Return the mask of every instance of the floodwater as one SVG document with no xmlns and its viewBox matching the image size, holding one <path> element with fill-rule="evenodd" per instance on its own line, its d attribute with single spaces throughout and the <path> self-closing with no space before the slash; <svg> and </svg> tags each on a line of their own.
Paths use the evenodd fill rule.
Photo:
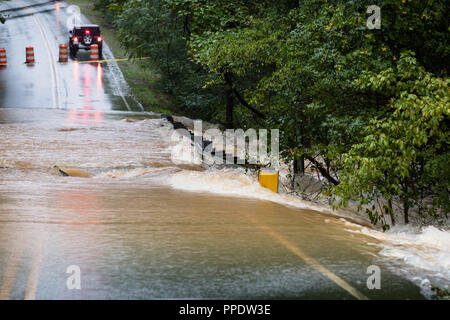
<svg viewBox="0 0 450 320">
<path fill-rule="evenodd" d="M 19 8 L 5 25 L 0 26 L 0 44 L 7 49 L 9 65 L 0 69 L 0 299 L 145 299 L 190 298 L 377 299 L 419 299 L 430 296 L 424 290 L 425 281 L 446 285 L 449 278 L 449 249 L 448 232 L 430 229 L 417 233 L 383 234 L 326 213 L 324 209 L 293 198 L 275 194 L 259 186 L 254 173 L 236 169 L 209 169 L 181 160 L 189 158 L 172 138 L 173 129 L 170 124 L 145 112 L 129 95 L 116 63 L 89 64 L 85 53 L 66 64 L 56 64 L 58 44 L 67 42 L 66 20 L 70 16 L 66 2 L 9 1 L 0 3 L 1 8 Z M 54 166 L 83 170 L 93 174 L 91 178 L 65 177 Z M 380 269 L 380 289 L 369 289 L 367 271 L 374 266 Z M 24 46 L 34 45 L 37 63 L 33 66 L 23 65 Z M 105 44 L 104 55 L 112 59 L 111 52 Z"/>
<path fill-rule="evenodd" d="M 40 299 L 157 298 L 325 298 L 349 299 L 365 297 L 374 298 L 421 298 L 419 287 L 391 272 L 385 259 L 377 254 L 380 250 L 367 235 L 349 232 L 353 227 L 340 220 L 312 210 L 289 207 L 266 200 L 188 190 L 190 174 L 204 175 L 204 183 L 208 183 L 213 173 L 195 165 L 174 165 L 170 157 L 174 142 L 169 139 L 173 130 L 165 120 L 119 114 L 105 114 L 100 119 L 67 111 L 46 110 L 2 109 L 0 113 L 0 156 L 2 160 L 0 174 L 0 275 L 3 279 L 2 294 L 13 299 L 21 299 L 27 296 Z M 382 290 L 367 290 L 367 267 L 377 264 L 382 270 Z M 81 269 L 81 290 L 68 290 L 66 283 L 69 276 L 66 271 L 73 264 Z M 53 165 L 82 169 L 94 174 L 92 178 L 63 177 Z M 251 181 L 252 187 L 264 194 L 253 178 L 239 172 L 235 178 Z M 186 175 L 184 190 L 177 188 L 180 173 Z M 345 284 L 333 282 L 337 276 Z M 224 172 L 217 172 L 219 180 Z"/>
</svg>

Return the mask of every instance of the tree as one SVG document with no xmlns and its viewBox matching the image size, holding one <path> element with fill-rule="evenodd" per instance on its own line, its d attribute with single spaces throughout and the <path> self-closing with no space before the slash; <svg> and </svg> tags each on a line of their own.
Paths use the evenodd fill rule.
<svg viewBox="0 0 450 320">
<path fill-rule="evenodd" d="M 223 1 L 195 0 L 96 0 L 107 5 L 107 13 L 112 14 L 124 46 L 132 56 L 150 56 L 152 61 L 151 67 L 158 71 L 162 88 L 171 94 L 183 113 L 232 127 L 280 129 L 280 151 L 286 161 L 293 164 L 294 171 L 303 173 L 306 159 L 332 184 L 330 191 L 342 196 L 341 206 L 352 196 L 366 205 L 384 197 L 387 203 L 382 210 L 368 211 L 374 223 L 384 218 L 379 212 L 391 213 L 393 200 L 402 202 L 406 221 L 411 207 L 419 208 L 419 212 L 433 214 L 447 212 L 449 173 L 445 166 L 448 161 L 447 146 L 433 129 L 436 124 L 445 133 L 447 116 L 440 106 L 448 102 L 445 90 L 435 85 L 440 82 L 447 83 L 450 57 L 450 35 L 448 23 L 449 3 L 444 0 L 385 0 L 381 2 L 381 29 L 369 30 L 366 25 L 368 7 L 374 3 L 370 0 L 298 0 L 262 1 L 235 0 Z M 424 103 L 430 108 L 427 121 L 419 125 L 404 108 L 418 111 Z M 428 138 L 425 144 L 411 143 L 413 132 L 410 126 Z M 361 190 L 351 185 L 355 181 Z M 428 200 L 436 207 L 430 209 Z M 402 152 L 399 146 L 407 146 Z"/>
<path fill-rule="evenodd" d="M 409 51 L 401 53 L 396 69 L 389 68 L 378 74 L 366 71 L 358 82 L 361 89 L 389 92 L 393 97 L 390 103 L 391 114 L 372 120 L 366 129 L 366 136 L 362 142 L 354 145 L 348 153 L 344 155 L 344 169 L 341 175 L 341 184 L 333 189 L 340 198 L 337 205 L 346 205 L 348 199 L 356 199 L 362 204 L 370 205 L 367 211 L 373 223 L 381 222 L 385 224 L 384 213 L 392 214 L 392 200 L 399 199 L 403 206 L 405 224 L 408 220 L 409 208 L 415 207 L 420 214 L 443 215 L 447 217 L 450 208 L 449 183 L 450 170 L 448 166 L 450 159 L 449 147 L 450 141 L 449 121 L 450 109 L 449 79 L 435 77 L 418 64 L 414 54 Z M 386 199 L 389 205 L 385 208 L 377 207 L 376 201 L 381 198 Z"/>
</svg>

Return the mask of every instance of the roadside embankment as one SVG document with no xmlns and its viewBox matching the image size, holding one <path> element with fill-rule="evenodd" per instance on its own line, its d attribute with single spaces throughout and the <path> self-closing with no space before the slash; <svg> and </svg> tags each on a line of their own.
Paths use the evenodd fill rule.
<svg viewBox="0 0 450 320">
<path fill-rule="evenodd" d="M 119 64 L 124 77 L 128 84 L 134 97 L 140 102 L 146 111 L 156 112 L 156 116 L 162 116 L 162 114 L 173 114 L 175 110 L 170 106 L 172 105 L 170 97 L 161 93 L 157 88 L 158 75 L 151 69 L 151 62 L 147 61 L 134 61 L 121 61 Z M 331 198 L 324 196 L 322 191 L 327 188 L 326 180 L 320 173 L 313 171 L 308 172 L 304 175 L 296 177 L 293 184 L 291 178 L 292 174 L 289 170 L 288 166 L 284 166 L 280 173 L 280 193 L 291 195 L 300 199 L 314 203 L 332 210 L 331 202 Z M 101 25 L 103 36 L 106 42 L 110 47 L 116 58 L 126 58 L 128 53 L 121 47 L 120 40 L 114 30 L 113 26 L 106 21 L 101 13 L 93 10 L 94 5 L 92 1 L 84 0 L 71 0 L 70 2 L 80 7 L 82 13 L 93 23 Z M 344 212 L 346 216 L 354 216 L 360 223 L 371 224 L 364 210 L 358 212 L 358 203 L 350 202 L 348 208 L 340 209 L 334 212 Z M 416 226 L 437 225 L 437 226 L 448 225 L 448 221 L 446 222 L 438 221 L 421 216 L 412 208 L 410 213 L 411 217 L 411 224 Z M 175 130 L 180 124 L 193 133 L 193 120 L 185 117 L 173 117 L 173 122 Z M 400 204 L 394 203 L 394 215 L 396 223 L 402 225 L 402 214 Z M 204 130 L 213 127 L 219 128 L 219 126 L 209 124 Z M 389 216 L 386 216 L 387 223 L 392 224 Z M 378 224 L 376 228 L 382 227 Z"/>
<path fill-rule="evenodd" d="M 382 230 L 383 226 L 381 222 L 376 225 L 372 224 L 365 210 L 365 205 L 360 208 L 359 203 L 350 200 L 347 207 L 337 209 L 333 208 L 332 197 L 325 195 L 325 191 L 328 187 L 328 183 L 325 177 L 322 176 L 319 171 L 315 170 L 312 164 L 306 161 L 306 169 L 304 175 L 295 175 L 294 182 L 292 178 L 293 174 L 289 165 L 282 163 L 278 169 L 280 174 L 279 187 L 279 191 L 280 195 L 288 196 L 292 199 L 297 199 L 309 203 L 313 206 L 318 206 L 324 209 L 319 211 L 325 211 L 332 214 L 371 228 Z M 436 219 L 432 217 L 420 215 L 415 208 L 411 208 L 410 217 L 410 226 L 414 228 L 420 228 L 428 226 L 433 226 L 446 229 L 449 225 L 448 220 Z M 171 116 L 162 114 L 161 117 L 165 118 L 173 125 L 174 129 L 184 129 L 189 131 L 193 146 L 194 144 L 194 120 L 184 117 Z M 385 215 L 385 222 L 391 227 L 404 225 L 402 217 L 402 208 L 399 202 L 393 200 L 395 224 L 393 224 L 390 215 Z M 204 164 L 205 168 L 225 169 L 233 167 L 240 167 L 244 169 L 246 174 L 253 174 L 256 178 L 259 167 L 252 165 L 209 165 Z M 203 133 L 211 128 L 221 130 L 221 126 L 201 121 L 202 125 Z M 202 145 L 203 150 L 213 142 L 204 137 Z M 222 157 L 227 158 L 225 152 Z"/>
</svg>

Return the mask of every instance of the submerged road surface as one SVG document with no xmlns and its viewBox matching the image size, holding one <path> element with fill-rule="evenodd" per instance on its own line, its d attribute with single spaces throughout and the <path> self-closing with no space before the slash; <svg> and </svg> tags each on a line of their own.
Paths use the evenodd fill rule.
<svg viewBox="0 0 450 320">
<path fill-rule="evenodd" d="M 162 298 L 252 298 L 336 299 L 423 298 L 419 287 L 401 274 L 409 272 L 407 266 L 392 258 L 379 254 L 383 247 L 381 240 L 367 235 L 362 227 L 307 208 L 290 206 L 245 195 L 250 193 L 269 194 L 259 187 L 254 177 L 237 170 L 207 170 L 195 165 L 176 165 L 171 160 L 173 144 L 170 139 L 173 129 L 164 119 L 153 119 L 140 111 L 140 107 L 126 96 L 126 90 L 113 64 L 82 64 L 75 61 L 62 65 L 56 63 L 58 44 L 67 42 L 67 3 L 61 2 L 13 1 L 1 4 L 1 9 L 22 8 L 11 12 L 12 18 L 0 27 L 0 46 L 7 49 L 9 65 L 0 71 L 0 299 L 139 299 Z M 54 165 L 82 169 L 92 174 L 91 178 L 62 177 Z M 367 282 L 374 265 L 381 271 L 380 289 L 369 289 Z M 24 66 L 25 46 L 34 45 L 37 65 Z"/>
</svg>

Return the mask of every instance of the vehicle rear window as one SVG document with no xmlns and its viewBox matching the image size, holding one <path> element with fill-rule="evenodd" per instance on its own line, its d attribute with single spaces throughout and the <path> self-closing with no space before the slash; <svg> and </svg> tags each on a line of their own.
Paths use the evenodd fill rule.
<svg viewBox="0 0 450 320">
<path fill-rule="evenodd" d="M 86 30 L 90 30 L 92 36 L 99 36 L 100 34 L 100 29 L 98 28 L 83 28 L 79 29 L 76 29 L 74 34 L 79 36 L 84 35 Z"/>
</svg>

